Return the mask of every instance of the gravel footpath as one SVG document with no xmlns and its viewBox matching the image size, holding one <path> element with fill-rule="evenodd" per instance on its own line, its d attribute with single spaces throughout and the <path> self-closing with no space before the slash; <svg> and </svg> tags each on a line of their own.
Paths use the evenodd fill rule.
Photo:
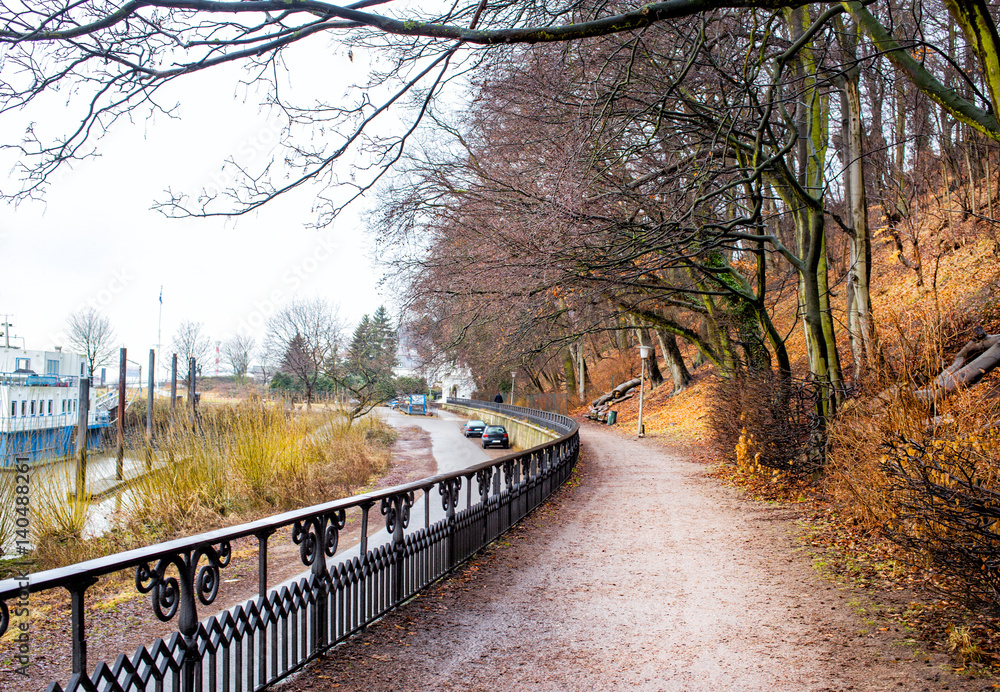
<svg viewBox="0 0 1000 692">
<path fill-rule="evenodd" d="M 625 439 L 600 426 L 585 424 L 581 432 L 585 452 L 574 481 L 499 542 L 441 582 L 276 688 L 284 692 L 311 690 L 765 690 L 769 692 L 820 690 L 993 690 L 992 681 L 954 676 L 945 656 L 927 653 L 905 634 L 861 618 L 858 595 L 820 579 L 793 538 L 795 510 L 748 502 L 704 475 L 704 467 L 646 441 Z"/>
</svg>

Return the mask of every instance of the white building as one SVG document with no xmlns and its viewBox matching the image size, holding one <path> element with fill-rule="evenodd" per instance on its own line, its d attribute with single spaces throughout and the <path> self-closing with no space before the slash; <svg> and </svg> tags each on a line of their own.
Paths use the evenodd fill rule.
<svg viewBox="0 0 1000 692">
<path fill-rule="evenodd" d="M 9 466 L 20 460 L 34 461 L 71 454 L 74 448 L 73 432 L 79 418 L 80 378 L 86 370 L 86 359 L 82 356 L 64 351 L 58 347 L 52 350 L 34 350 L 9 345 L 9 337 L 0 346 L 0 466 Z M 88 430 L 97 431 L 109 424 L 108 412 L 97 405 L 95 393 L 91 389 Z M 88 444 L 95 444 L 100 435 L 92 432 L 94 439 L 88 439 Z"/>
</svg>

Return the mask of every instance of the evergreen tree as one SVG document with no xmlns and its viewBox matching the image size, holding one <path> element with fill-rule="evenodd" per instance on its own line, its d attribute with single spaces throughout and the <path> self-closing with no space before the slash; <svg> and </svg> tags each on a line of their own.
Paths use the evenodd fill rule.
<svg viewBox="0 0 1000 692">
<path fill-rule="evenodd" d="M 350 392 L 353 402 L 347 411 L 351 420 L 363 415 L 379 404 L 391 398 L 395 393 L 393 370 L 396 363 L 397 333 L 384 306 L 380 306 L 371 317 L 366 314 L 362 317 L 354 331 L 344 362 L 334 364 L 330 369 L 330 377 Z"/>
</svg>

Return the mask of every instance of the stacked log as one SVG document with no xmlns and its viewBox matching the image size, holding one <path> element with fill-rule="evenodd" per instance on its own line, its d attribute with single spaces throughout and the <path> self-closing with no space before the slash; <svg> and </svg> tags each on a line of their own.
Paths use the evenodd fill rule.
<svg viewBox="0 0 1000 692">
<path fill-rule="evenodd" d="M 640 378 L 635 378 L 622 383 L 607 393 L 594 400 L 588 413 L 588 418 L 599 421 L 605 421 L 608 413 L 612 406 L 635 396 L 640 382 Z"/>
</svg>

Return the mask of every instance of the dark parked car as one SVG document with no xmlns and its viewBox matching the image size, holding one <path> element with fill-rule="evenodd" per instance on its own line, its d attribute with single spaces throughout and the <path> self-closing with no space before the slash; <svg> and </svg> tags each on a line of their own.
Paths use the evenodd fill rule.
<svg viewBox="0 0 1000 692">
<path fill-rule="evenodd" d="M 483 433 L 487 426 L 485 422 L 481 420 L 470 420 L 465 425 L 463 431 L 466 437 L 477 436 L 482 436 Z"/>
<path fill-rule="evenodd" d="M 482 445 L 484 449 L 493 445 L 499 445 L 505 449 L 509 448 L 509 439 L 508 434 L 503 426 L 487 426 L 482 435 Z"/>
</svg>

